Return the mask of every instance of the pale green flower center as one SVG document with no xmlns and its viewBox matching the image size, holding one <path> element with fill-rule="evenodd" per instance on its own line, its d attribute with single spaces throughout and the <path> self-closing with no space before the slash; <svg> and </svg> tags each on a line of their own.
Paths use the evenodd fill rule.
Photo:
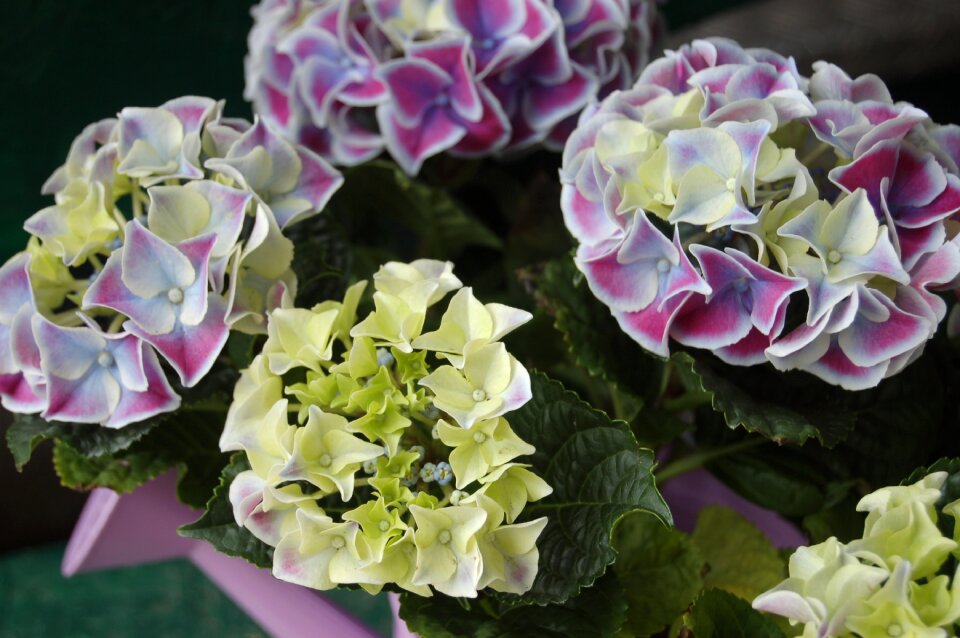
<svg viewBox="0 0 960 638">
<path fill-rule="evenodd" d="M 487 393 L 481 389 L 477 389 L 472 392 L 472 397 L 475 402 L 481 402 L 487 399 Z"/>
<path fill-rule="evenodd" d="M 658 202 L 662 202 L 661 203 L 665 201 L 665 197 L 664 193 L 660 192 L 657 192 L 653 194 L 653 199 Z"/>
<path fill-rule="evenodd" d="M 896 638 L 903 635 L 903 630 L 900 624 L 896 623 L 891 623 L 887 628 L 887 635 L 893 638 Z"/>
<path fill-rule="evenodd" d="M 331 541 L 331 546 L 336 549 L 340 549 L 344 547 L 346 543 L 342 536 L 335 536 Z"/>
<path fill-rule="evenodd" d="M 105 368 L 113 366 L 115 361 L 113 356 L 111 353 L 104 351 L 99 354 L 97 358 L 97 362 L 100 366 Z"/>
<path fill-rule="evenodd" d="M 443 530 L 439 532 L 437 538 L 438 542 L 444 545 L 448 544 L 451 540 L 451 533 L 447 530 Z"/>
<path fill-rule="evenodd" d="M 170 302 L 174 304 L 181 304 L 184 299 L 184 293 L 182 289 L 176 288 L 172 288 L 167 293 L 167 297 Z"/>
<path fill-rule="evenodd" d="M 835 264 L 841 261 L 842 255 L 836 250 L 831 250 L 827 256 L 829 263 Z"/>
<path fill-rule="evenodd" d="M 482 432 L 475 432 L 473 436 L 474 441 L 479 444 L 483 443 L 486 440 L 487 436 Z"/>
<path fill-rule="evenodd" d="M 664 273 L 670 270 L 671 264 L 669 260 L 665 258 L 661 258 L 657 263 L 656 267 L 660 273 Z"/>
<path fill-rule="evenodd" d="M 732 178 L 732 177 L 727 180 L 725 184 L 726 188 L 730 191 L 734 191 L 736 187 L 736 182 L 735 178 Z"/>
<path fill-rule="evenodd" d="M 327 467 L 331 465 L 332 459 L 329 454 L 323 454 L 318 461 L 318 464 L 323 467 Z"/>
<path fill-rule="evenodd" d="M 385 532 L 389 530 L 390 527 L 390 523 L 386 520 L 382 520 L 378 523 L 378 527 L 381 532 Z"/>
</svg>

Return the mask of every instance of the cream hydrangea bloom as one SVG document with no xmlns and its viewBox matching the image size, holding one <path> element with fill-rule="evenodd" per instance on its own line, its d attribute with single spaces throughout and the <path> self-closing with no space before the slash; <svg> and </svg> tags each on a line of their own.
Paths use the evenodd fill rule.
<svg viewBox="0 0 960 638">
<path fill-rule="evenodd" d="M 957 543 L 939 532 L 935 505 L 942 497 L 942 488 L 948 476 L 946 472 L 933 472 L 913 484 L 883 488 L 865 496 L 858 505 L 858 510 L 868 512 L 863 537 L 845 545 L 833 538 L 816 546 L 798 548 L 790 558 L 788 578 L 776 587 L 762 594 L 753 601 L 754 608 L 785 617 L 804 626 L 803 635 L 819 638 L 861 636 L 914 636 L 922 638 L 946 638 L 953 635 L 953 625 L 960 617 L 960 588 L 956 579 L 937 572 L 942 570 L 951 552 L 957 550 Z"/>
<path fill-rule="evenodd" d="M 470 428 L 477 420 L 494 418 L 519 407 L 531 398 L 530 379 L 526 370 L 506 349 L 501 342 L 482 345 L 466 354 L 461 371 L 450 365 L 441 367 L 426 377 L 420 380 L 420 384 L 432 390 L 436 397 L 435 406 L 448 413 L 462 428 Z"/>
<path fill-rule="evenodd" d="M 418 339 L 429 310 L 460 285 L 449 263 L 421 260 L 409 264 L 387 263 L 374 278 L 374 310 L 358 321 L 356 317 L 364 282 L 348 288 L 343 302 L 324 302 L 311 309 L 279 308 L 270 313 L 265 346 L 238 381 L 221 440 L 221 450 L 243 452 L 251 469 L 240 473 L 231 485 L 230 498 L 237 522 L 274 547 L 274 575 L 318 590 L 351 583 L 374 593 L 389 583 L 426 597 L 435 590 L 452 596 L 474 597 L 485 587 L 518 594 L 530 588 L 537 573 L 537 541 L 547 520 L 516 522 L 527 502 L 547 497 L 552 488 L 515 460 L 536 451 L 510 428 L 507 415 L 531 398 L 529 373 L 498 339 L 530 318 L 527 313 L 497 304 L 481 304 L 467 287 L 453 296 L 442 315 L 439 329 Z M 445 363 L 460 359 L 460 368 Z"/>
</svg>

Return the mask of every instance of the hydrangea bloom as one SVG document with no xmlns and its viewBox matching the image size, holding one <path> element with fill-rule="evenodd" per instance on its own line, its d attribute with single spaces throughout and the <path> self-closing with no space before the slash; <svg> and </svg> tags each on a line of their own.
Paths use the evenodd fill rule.
<svg viewBox="0 0 960 638">
<path fill-rule="evenodd" d="M 320 211 L 341 182 L 340 174 L 312 151 L 285 141 L 265 122 L 250 123 L 221 117 L 223 104 L 202 97 L 182 97 L 155 108 L 125 108 L 117 117 L 88 126 L 72 145 L 66 161 L 43 186 L 57 203 L 30 216 L 24 227 L 33 235 L 26 250 L 10 259 L 0 271 L 0 399 L 8 410 L 41 413 L 47 419 L 120 427 L 178 407 L 179 401 L 160 364 L 166 360 L 185 387 L 194 386 L 213 366 L 231 329 L 265 332 L 265 313 L 291 300 L 296 282 L 291 270 L 292 244 L 280 232 L 288 225 Z"/>
<path fill-rule="evenodd" d="M 819 61 L 810 79 L 799 74 L 794 61 L 767 50 L 745 49 L 726 39 L 698 40 L 649 64 L 632 89 L 617 92 L 584 111 L 563 152 L 562 205 L 566 226 L 580 243 L 576 260 L 594 294 L 609 307 L 624 331 L 649 351 L 667 357 L 671 338 L 685 346 L 708 349 L 735 366 L 770 362 L 781 370 L 801 369 L 849 390 L 873 387 L 917 358 L 947 312 L 946 304 L 932 291 L 955 287 L 960 267 L 960 245 L 953 222 L 960 218 L 960 172 L 957 167 L 958 128 L 935 125 L 924 112 L 906 103 L 894 103 L 882 82 L 874 75 L 852 79 L 835 66 Z"/>
<path fill-rule="evenodd" d="M 803 636 L 822 638 L 862 636 L 918 636 L 933 638 L 947 638 L 960 616 L 960 589 L 956 576 L 937 575 L 951 554 L 956 555 L 960 547 L 953 539 L 944 537 L 937 525 L 938 515 L 933 505 L 941 498 L 941 489 L 947 477 L 946 472 L 934 472 L 912 485 L 883 488 L 862 498 L 857 509 L 868 513 L 862 537 L 845 546 L 834 537 L 816 546 L 799 548 L 790 558 L 788 579 L 756 598 L 752 605 L 757 609 L 789 618 L 792 625 L 803 625 Z M 955 517 L 959 501 L 945 506 L 944 512 Z"/>
<path fill-rule="evenodd" d="M 498 339 L 531 318 L 528 313 L 497 304 L 482 304 L 454 277 L 450 263 L 421 260 L 409 264 L 387 263 L 374 275 L 375 310 L 358 322 L 357 304 L 366 282 L 351 287 L 342 303 L 326 302 L 310 310 L 278 309 L 269 314 L 268 341 L 237 384 L 220 445 L 224 451 L 243 451 L 251 468 L 235 477 L 229 492 L 237 523 L 275 548 L 273 571 L 278 578 L 321 590 L 352 583 L 374 592 L 389 583 L 426 596 L 434 589 L 451 596 L 474 597 L 482 587 L 520 594 L 531 587 L 539 563 L 536 541 L 547 519 L 515 523 L 525 504 L 547 496 L 552 489 L 540 478 L 514 461 L 536 451 L 513 431 L 505 415 L 531 399 L 530 376 Z M 424 317 L 450 292 L 457 289 L 436 332 L 423 333 Z"/>
<path fill-rule="evenodd" d="M 426 158 L 444 151 L 463 156 L 489 155 L 525 148 L 542 143 L 558 148 L 574 126 L 575 116 L 594 96 L 629 86 L 646 61 L 657 27 L 657 9 L 654 0 L 358 0 L 265 0 L 254 8 L 255 25 L 249 36 L 249 52 L 246 61 L 246 95 L 264 119 L 334 163 L 352 165 L 370 159 L 386 148 L 407 172 L 415 174 Z"/>
</svg>

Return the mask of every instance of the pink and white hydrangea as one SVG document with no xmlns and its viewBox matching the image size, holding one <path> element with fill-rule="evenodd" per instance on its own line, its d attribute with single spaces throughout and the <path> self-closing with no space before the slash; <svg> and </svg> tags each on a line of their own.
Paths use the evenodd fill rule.
<svg viewBox="0 0 960 638">
<path fill-rule="evenodd" d="M 36 310 L 36 303 L 30 281 L 29 268 L 30 254 L 20 253 L 9 260 L 0 269 L 0 296 L 3 300 L 0 310 L 0 401 L 5 409 L 15 412 L 38 412 L 45 407 L 44 389 L 38 386 L 36 357 L 32 356 L 36 349 L 29 323 Z M 25 358 L 36 365 L 27 367 Z"/>
<path fill-rule="evenodd" d="M 264 314 L 284 304 L 291 304 L 297 281 L 292 271 L 293 245 L 283 234 L 284 228 L 320 212 L 343 181 L 341 175 L 317 154 L 286 140 L 266 122 L 251 123 L 222 117 L 223 103 L 189 95 L 153 108 L 126 108 L 113 120 L 104 120 L 86 128 L 73 144 L 66 161 L 43 186 L 57 201 L 29 218 L 24 226 L 33 236 L 28 247 L 0 269 L 0 402 L 14 412 L 40 413 L 45 419 L 119 427 L 176 409 L 181 402 L 160 361 L 167 362 L 184 388 L 196 385 L 214 366 L 231 330 L 265 332 Z"/>
<path fill-rule="evenodd" d="M 46 405 L 42 415 L 45 419 L 84 423 L 98 423 L 110 428 L 119 428 L 180 407 L 180 400 L 168 382 L 155 353 L 135 336 L 125 333 L 104 333 L 95 323 L 74 327 L 60 327 L 38 314 L 31 320 L 40 355 L 46 388 Z"/>
<path fill-rule="evenodd" d="M 653 354 L 668 356 L 671 339 L 687 347 L 707 349 L 729 364 L 754 365 L 769 362 L 781 370 L 800 369 L 848 389 L 872 388 L 916 359 L 947 313 L 947 305 L 935 292 L 958 287 L 960 248 L 956 222 L 960 220 L 960 128 L 935 125 L 923 111 L 905 103 L 894 103 L 883 82 L 874 75 L 852 79 L 836 66 L 820 62 L 810 78 L 801 76 L 793 60 L 765 50 L 745 49 L 728 39 L 698 40 L 649 64 L 632 89 L 620 91 L 584 111 L 564 150 L 561 203 L 567 227 L 580 244 L 575 259 L 596 297 L 608 306 L 624 331 Z"/>
<path fill-rule="evenodd" d="M 658 31 L 657 3 L 650 0 L 362 0 L 264 0 L 252 10 L 256 21 L 248 39 L 249 51 L 246 61 L 246 95 L 263 119 L 333 163 L 352 166 L 376 156 L 385 149 L 412 175 L 428 157 L 445 151 L 463 157 L 507 153 L 541 144 L 558 149 L 575 125 L 576 115 L 597 95 L 628 87 L 646 62 Z M 772 90 L 789 91 L 794 87 L 782 82 Z"/>
</svg>

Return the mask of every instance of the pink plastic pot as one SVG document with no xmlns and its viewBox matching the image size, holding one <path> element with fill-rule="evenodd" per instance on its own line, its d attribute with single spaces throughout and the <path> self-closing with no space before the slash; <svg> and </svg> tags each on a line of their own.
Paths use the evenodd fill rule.
<svg viewBox="0 0 960 638">
<path fill-rule="evenodd" d="M 323 626 L 323 634 L 340 638 L 374 638 L 376 633 L 318 592 L 274 579 L 268 570 L 261 570 L 240 559 L 219 554 L 206 542 L 180 537 L 176 532 L 177 527 L 196 519 L 198 514 L 177 501 L 175 494 L 175 473 L 169 473 L 145 485 L 132 494 L 122 495 L 106 489 L 95 489 L 89 498 L 70 538 L 62 564 L 63 574 L 68 577 L 79 572 L 180 558 L 188 558 L 271 635 L 280 638 L 316 635 L 317 627 Z M 780 517 L 745 501 L 704 471 L 695 471 L 681 476 L 665 484 L 661 490 L 672 509 L 678 528 L 691 531 L 699 511 L 706 505 L 719 504 L 731 507 L 755 523 L 779 547 L 803 545 L 805 538 L 795 527 Z M 397 614 L 398 598 L 391 594 L 390 603 L 394 613 L 393 638 L 415 638 Z"/>
<path fill-rule="evenodd" d="M 279 638 L 317 635 L 317 626 L 323 626 L 323 634 L 340 638 L 376 638 L 377 634 L 318 592 L 275 579 L 268 570 L 259 569 L 243 560 L 218 553 L 207 542 L 180 537 L 176 531 L 179 526 L 196 520 L 199 513 L 179 503 L 175 495 L 176 473 L 168 473 L 145 485 L 133 493 L 121 495 L 107 489 L 95 489 L 89 497 L 68 543 L 62 565 L 62 573 L 68 577 L 79 572 L 180 558 L 189 559 L 268 633 Z M 411 636 L 403 623 L 395 618 L 394 638 L 406 638 Z"/>
</svg>

